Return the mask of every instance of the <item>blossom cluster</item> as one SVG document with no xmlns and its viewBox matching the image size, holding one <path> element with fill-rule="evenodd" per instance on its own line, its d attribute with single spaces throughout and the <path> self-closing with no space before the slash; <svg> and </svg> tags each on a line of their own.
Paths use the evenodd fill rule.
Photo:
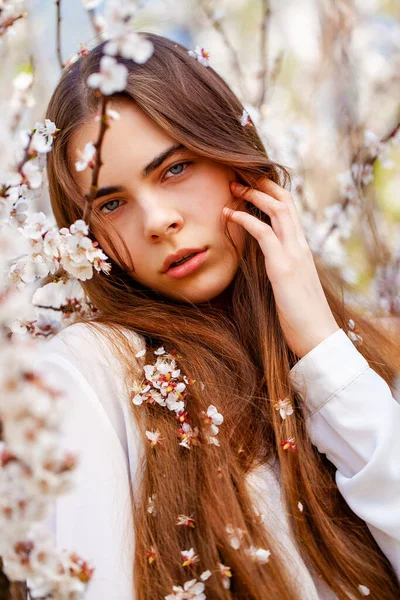
<svg viewBox="0 0 400 600">
<path fill-rule="evenodd" d="M 42 523 L 50 514 L 56 497 L 72 489 L 74 473 L 77 465 L 77 457 L 67 450 L 60 447 L 59 440 L 66 409 L 66 404 L 62 389 L 58 387 L 53 376 L 31 368 L 37 357 L 37 343 L 31 339 L 29 345 L 14 337 L 2 344 L 2 359 L 0 367 L 0 383 L 2 394 L 0 409 L 0 418 L 2 426 L 2 441 L 0 445 L 0 528 L 2 533 L 0 541 L 0 555 L 3 561 L 3 570 L 10 580 L 27 581 L 32 598 L 48 596 L 60 598 L 82 598 L 95 568 L 73 552 L 57 550 L 53 539 Z"/>
<path fill-rule="evenodd" d="M 64 227 L 59 230 L 56 226 L 52 226 L 44 212 L 30 214 L 26 219 L 24 225 L 17 229 L 28 242 L 29 253 L 12 264 L 9 273 L 9 278 L 12 283 L 19 286 L 29 283 L 38 278 L 43 278 L 50 274 L 56 273 L 60 267 L 74 277 L 82 281 L 89 279 L 93 276 L 93 268 L 106 274 L 110 273 L 111 265 L 107 261 L 107 256 L 98 246 L 97 242 L 91 240 L 88 236 L 89 227 L 83 220 L 79 219 L 68 228 Z"/>
<path fill-rule="evenodd" d="M 198 427 L 191 427 L 189 414 L 185 406 L 186 387 L 195 383 L 195 381 L 181 374 L 181 370 L 177 368 L 176 357 L 176 352 L 167 353 L 162 345 L 154 353 L 157 357 L 155 365 L 145 365 L 143 369 L 145 374 L 144 380 L 140 383 L 136 381 L 128 390 L 133 393 L 132 403 L 137 406 L 145 404 L 162 406 L 173 412 L 178 423 L 178 431 L 179 445 L 188 449 L 197 444 L 199 432 Z M 219 442 L 216 436 L 223 421 L 223 417 L 214 406 L 210 405 L 206 411 L 202 411 L 201 416 L 205 424 L 208 428 L 207 437 L 209 443 L 219 446 Z M 153 448 L 158 444 L 162 443 L 162 437 L 160 431 L 146 431 L 146 436 Z M 136 354 L 136 358 L 142 358 L 146 351 L 142 350 Z"/>
<path fill-rule="evenodd" d="M 367 154 L 367 159 L 363 161 L 359 159 L 351 165 L 349 170 L 339 174 L 337 177 L 340 187 L 340 193 L 341 197 L 350 201 L 350 203 L 355 203 L 359 197 L 359 191 L 358 186 L 365 186 L 372 182 L 374 178 L 373 169 L 373 164 L 376 160 L 380 161 L 383 168 L 389 170 L 394 168 L 395 164 L 393 160 L 389 157 L 390 147 L 400 144 L 400 127 L 395 134 L 386 141 L 381 140 L 373 131 L 366 129 L 364 134 L 362 150 Z M 325 211 L 325 215 L 329 217 L 329 209 L 334 210 L 328 207 L 328 211 Z M 331 206 L 337 206 L 336 204 Z"/>
<path fill-rule="evenodd" d="M 206 600 L 206 595 L 204 594 L 205 586 L 203 582 L 207 580 L 212 574 L 211 571 L 204 571 L 200 576 L 200 581 L 193 579 L 186 582 L 183 587 L 179 586 L 173 586 L 173 593 L 165 596 L 165 600 Z"/>
<path fill-rule="evenodd" d="M 59 131 L 51 121 L 46 119 L 44 124 L 37 122 L 32 131 L 23 130 L 19 131 L 19 145 L 17 151 L 17 155 L 19 159 L 19 164 L 17 168 L 9 171 L 5 170 L 0 173 L 0 222 L 1 226 L 8 224 L 16 226 L 23 224 L 27 218 L 30 206 L 39 193 L 43 182 L 42 172 L 46 163 L 46 154 L 51 150 L 53 141 Z M 22 86 L 31 85 L 24 82 Z"/>
<path fill-rule="evenodd" d="M 179 586 L 173 586 L 173 594 L 165 596 L 165 600 L 179 599 L 180 600 L 189 600 L 199 598 L 206 598 L 204 591 L 205 587 L 203 583 L 213 574 L 209 569 L 200 575 L 200 583 L 195 579 L 186 582 L 183 587 Z M 271 553 L 269 550 L 251 545 L 246 550 L 249 559 L 261 565 L 268 563 Z M 241 546 L 242 540 L 245 533 L 241 528 L 235 528 L 229 524 L 226 529 L 231 546 L 237 551 Z M 224 589 L 230 589 L 231 584 L 232 572 L 231 567 L 219 562 L 217 564 L 217 570 L 221 578 Z M 195 553 L 194 548 L 180 552 L 183 558 L 182 567 L 191 568 L 199 562 L 199 557 Z M 151 565 L 154 561 L 156 556 L 155 548 L 148 550 L 148 558 Z"/>
</svg>

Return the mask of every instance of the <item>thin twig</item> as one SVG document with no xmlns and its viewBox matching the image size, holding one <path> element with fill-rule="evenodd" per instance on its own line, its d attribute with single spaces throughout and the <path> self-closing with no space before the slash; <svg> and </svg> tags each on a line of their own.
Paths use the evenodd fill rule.
<svg viewBox="0 0 400 600">
<path fill-rule="evenodd" d="M 63 70 L 65 65 L 63 62 L 62 58 L 61 45 L 61 0 L 56 0 L 57 25 L 56 34 L 57 52 L 57 56 L 58 60 L 61 70 Z"/>
<path fill-rule="evenodd" d="M 353 180 L 359 193 L 359 196 L 362 200 L 365 186 L 360 177 L 356 178 L 350 167 L 350 171 L 352 174 Z M 381 139 L 381 143 L 387 143 L 400 131 L 400 121 L 392 130 Z M 359 149 L 355 151 L 352 158 L 351 165 L 358 164 L 358 161 L 362 153 L 365 148 L 362 144 Z M 361 172 L 365 166 L 369 165 L 373 166 L 378 159 L 378 155 L 373 157 L 370 157 L 361 164 L 363 168 L 358 171 Z M 333 223 L 327 233 L 322 243 L 323 246 L 327 239 L 338 226 L 338 223 Z M 350 202 L 350 198 L 345 198 L 342 205 L 342 212 L 345 212 Z M 372 223 L 372 217 L 369 213 L 369 219 L 371 225 Z M 374 236 L 376 239 L 376 231 L 373 231 Z"/>
<path fill-rule="evenodd" d="M 262 13 L 260 37 L 260 72 L 261 84 L 259 96 L 255 104 L 258 109 L 265 102 L 268 86 L 268 57 L 269 53 L 268 48 L 269 29 L 271 14 L 271 9 L 269 0 L 262 0 Z"/>
<path fill-rule="evenodd" d="M 103 164 L 101 160 L 101 150 L 104 137 L 106 130 L 109 126 L 107 122 L 107 105 L 110 99 L 106 96 L 102 95 L 100 122 L 100 129 L 97 141 L 94 145 L 96 149 L 95 161 L 95 165 L 93 169 L 91 186 L 89 194 L 85 195 L 86 203 L 83 218 L 86 224 L 89 224 L 92 208 L 94 198 L 98 189 L 99 170 Z"/>
<path fill-rule="evenodd" d="M 213 13 L 213 9 L 208 6 L 204 0 L 200 0 L 200 5 L 212 25 L 222 38 L 227 49 L 230 55 L 231 62 L 233 69 L 236 74 L 236 78 L 243 98 L 248 98 L 248 94 L 245 83 L 238 55 L 235 48 L 230 41 L 219 19 L 215 19 Z"/>
<path fill-rule="evenodd" d="M 15 22 L 21 19 L 26 17 L 28 13 L 24 12 L 14 17 L 10 18 L 3 23 L 0 27 L 0 37 L 1 37 L 6 33 L 9 28 L 13 26 Z M 0 7 L 0 15 L 2 9 Z"/>
</svg>

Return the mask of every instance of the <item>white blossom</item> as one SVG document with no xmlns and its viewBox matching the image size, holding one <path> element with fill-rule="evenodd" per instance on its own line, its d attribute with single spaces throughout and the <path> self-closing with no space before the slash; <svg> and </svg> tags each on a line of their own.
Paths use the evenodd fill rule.
<svg viewBox="0 0 400 600">
<path fill-rule="evenodd" d="M 280 415 L 283 420 L 284 420 L 294 412 L 293 407 L 291 401 L 287 398 L 283 399 L 279 399 L 275 406 L 274 406 L 276 410 L 279 410 Z"/>
<path fill-rule="evenodd" d="M 25 162 L 21 170 L 27 181 L 29 186 L 33 189 L 39 189 L 42 183 L 42 176 L 40 170 L 39 164 L 37 158 L 32 159 Z"/>
<path fill-rule="evenodd" d="M 17 75 L 13 78 L 12 83 L 14 88 L 19 91 L 25 91 L 32 85 L 33 81 L 33 75 L 31 72 L 23 71 Z"/>
<path fill-rule="evenodd" d="M 205 587 L 203 582 L 198 582 L 195 578 L 185 583 L 183 587 L 179 586 L 173 586 L 173 593 L 165 596 L 165 600 L 206 600 L 206 596 L 204 592 Z"/>
<path fill-rule="evenodd" d="M 361 595 L 365 596 L 369 596 L 370 594 L 370 592 L 369 588 L 365 586 L 360 584 L 358 587 L 359 591 L 360 591 Z"/>
<path fill-rule="evenodd" d="M 368 163 L 364 164 L 360 163 L 354 163 L 351 168 L 351 172 L 354 179 L 364 185 L 368 185 L 374 178 L 372 165 Z"/>
<path fill-rule="evenodd" d="M 191 567 L 198 562 L 199 562 L 199 557 L 195 553 L 194 549 L 192 547 L 188 550 L 181 551 L 181 553 L 183 560 L 182 566 L 185 567 Z"/>
<path fill-rule="evenodd" d="M 104 0 L 81 0 L 82 2 L 83 7 L 87 10 L 93 10 L 93 9 L 98 7 L 102 2 Z"/>
<path fill-rule="evenodd" d="M 38 152 L 45 153 L 49 152 L 52 148 L 52 144 L 57 130 L 55 123 L 48 119 L 45 119 L 45 123 L 43 124 L 38 121 L 35 125 L 35 132 L 32 137 L 31 141 L 30 148 Z"/>
<path fill-rule="evenodd" d="M 107 55 L 116 56 L 118 55 L 126 59 L 130 59 L 139 64 L 145 63 L 152 55 L 154 51 L 154 47 L 152 43 L 136 32 L 129 30 L 123 33 L 119 38 L 114 38 L 108 42 L 104 47 L 104 53 Z"/>
<path fill-rule="evenodd" d="M 89 75 L 87 82 L 88 86 L 92 88 L 99 89 L 105 95 L 110 95 L 116 92 L 125 90 L 128 74 L 128 70 L 126 66 L 118 63 L 116 59 L 110 56 L 103 56 L 100 61 L 100 72 Z"/>
<path fill-rule="evenodd" d="M 209 66 L 209 52 L 197 45 L 194 51 L 189 49 L 188 54 L 193 57 L 204 66 L 207 67 Z"/>
<path fill-rule="evenodd" d="M 151 494 L 153 495 L 149 497 L 148 500 L 147 512 L 153 516 L 157 516 L 157 511 L 155 502 L 157 497 L 157 494 Z"/>
<path fill-rule="evenodd" d="M 244 532 L 241 528 L 235 528 L 230 524 L 229 523 L 226 527 L 226 531 L 228 535 L 230 544 L 233 548 L 237 550 L 240 547 L 242 538 L 243 538 Z"/>
<path fill-rule="evenodd" d="M 230 567 L 223 564 L 219 562 L 218 565 L 220 572 L 221 577 L 222 579 L 223 587 L 226 589 L 230 589 L 232 573 Z"/>
<path fill-rule="evenodd" d="M 340 186 L 340 195 L 345 198 L 353 202 L 358 199 L 358 191 L 353 178 L 352 174 L 349 169 L 347 172 L 341 173 L 337 176 Z"/>
<path fill-rule="evenodd" d="M 260 564 L 266 564 L 269 560 L 271 552 L 270 551 L 263 548 L 257 548 L 253 546 L 250 546 L 248 550 L 249 555 L 252 559 Z"/>
<path fill-rule="evenodd" d="M 158 429 L 154 431 L 152 431 L 146 430 L 146 436 L 149 441 L 150 441 L 152 449 L 154 447 L 161 442 L 162 438 L 161 433 Z"/>
<path fill-rule="evenodd" d="M 96 149 L 92 141 L 87 142 L 83 151 L 77 148 L 77 152 L 79 160 L 75 162 L 75 167 L 77 171 L 83 171 L 89 166 L 94 167 L 93 159 L 96 154 Z"/>
</svg>

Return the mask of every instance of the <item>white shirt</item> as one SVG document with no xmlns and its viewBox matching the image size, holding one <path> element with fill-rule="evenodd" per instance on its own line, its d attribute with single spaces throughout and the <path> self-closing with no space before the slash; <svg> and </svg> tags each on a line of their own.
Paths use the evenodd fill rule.
<svg viewBox="0 0 400 600">
<path fill-rule="evenodd" d="M 57 547 L 74 550 L 83 558 L 91 561 L 96 569 L 86 595 L 87 600 L 107 600 L 112 597 L 121 600 L 134 600 L 133 581 L 133 562 L 134 546 L 131 504 L 145 459 L 135 420 L 127 396 L 122 367 L 110 348 L 99 342 L 86 324 L 74 324 L 62 331 L 45 344 L 35 367 L 53 372 L 67 390 L 68 414 L 64 423 L 63 444 L 80 455 L 80 463 L 75 474 L 75 487 L 72 492 L 57 499 L 53 518 L 49 524 L 55 536 Z M 392 395 L 389 386 L 370 366 L 341 328 L 328 337 L 299 361 L 289 373 L 294 387 L 301 391 L 307 386 L 307 427 L 311 442 L 336 466 L 336 482 L 339 490 L 354 513 L 366 522 L 372 534 L 400 577 L 400 405 Z M 304 600 L 336 600 L 336 596 L 302 559 L 292 542 L 288 521 L 280 498 L 279 467 L 277 462 L 259 468 L 248 476 L 247 481 L 255 504 L 287 553 L 293 578 L 297 580 L 298 598 Z M 125 329 L 127 338 L 140 350 L 144 347 L 144 338 Z"/>
</svg>

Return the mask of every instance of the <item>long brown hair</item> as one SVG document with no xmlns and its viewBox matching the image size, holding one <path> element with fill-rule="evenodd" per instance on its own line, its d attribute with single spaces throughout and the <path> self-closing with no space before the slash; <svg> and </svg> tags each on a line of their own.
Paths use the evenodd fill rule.
<svg viewBox="0 0 400 600">
<path fill-rule="evenodd" d="M 136 350 L 119 333 L 125 327 L 143 336 L 147 346 L 146 363 L 154 363 L 153 351 L 161 345 L 178 352 L 180 369 L 197 382 L 190 387 L 186 401 L 193 425 L 202 430 L 201 412 L 213 403 L 226 418 L 219 434 L 220 448 L 202 442 L 188 451 L 177 444 L 175 416 L 159 406 L 130 406 L 140 424 L 147 455 L 139 488 L 134 490 L 135 554 L 135 587 L 138 600 L 161 598 L 208 568 L 214 573 L 206 583 L 207 596 L 216 599 L 240 598 L 293 600 L 299 594 L 292 580 L 290 560 L 278 549 L 279 543 L 255 510 L 246 483 L 246 477 L 256 466 L 278 460 L 283 493 L 295 543 L 308 565 L 342 599 L 359 595 L 358 585 L 366 585 L 375 599 L 388 600 L 399 598 L 400 586 L 393 569 L 362 520 L 350 510 L 335 485 L 335 467 L 313 447 L 307 434 L 304 407 L 306 399 L 292 389 L 288 373 L 298 359 L 287 346 L 279 323 L 275 301 L 259 244 L 247 234 L 245 246 L 224 311 L 207 304 L 178 303 L 140 284 L 127 274 L 128 265 L 116 248 L 111 274 L 95 273 L 93 279 L 83 282 L 84 291 L 99 312 L 89 321 L 98 332 L 106 332 L 115 347 L 126 344 L 120 355 L 132 380 L 139 379 L 142 365 L 135 357 Z M 286 169 L 270 160 L 255 127 L 245 128 L 240 123 L 243 106 L 225 82 L 211 67 L 206 68 L 188 54 L 186 47 L 158 35 L 141 33 L 154 43 L 154 54 L 143 66 L 120 58 L 130 72 L 123 96 L 135 103 L 165 132 L 194 152 L 233 168 L 240 182 L 255 186 L 262 176 L 286 186 L 290 178 Z M 69 148 L 71 135 L 98 110 L 99 96 L 85 84 L 89 74 L 98 71 L 104 43 L 66 69 L 49 103 L 46 116 L 61 129 L 47 163 L 52 208 L 59 227 L 66 227 L 82 216 L 85 200 L 76 187 Z M 358 349 L 390 386 L 400 368 L 400 357 L 393 340 L 359 314 L 345 307 L 341 297 L 342 281 L 334 279 L 319 257 L 314 257 L 327 299 L 338 325 L 347 331 L 349 318 L 354 318 L 364 342 Z M 272 550 L 268 564 L 260 564 L 248 559 L 249 545 Z M 284 421 L 273 407 L 279 398 L 290 398 L 296 413 Z M 246 532 L 239 550 L 232 548 L 226 530 L 227 523 Z M 200 560 L 190 572 L 182 566 L 181 551 L 193 547 Z M 165 441 L 151 450 L 144 436 L 145 429 L 159 429 Z M 231 588 L 226 590 L 218 573 L 218 562 L 232 568 Z M 195 528 L 178 527 L 176 521 L 179 514 L 193 515 Z M 298 452 L 284 452 L 279 441 L 294 436 Z M 269 224 L 269 217 L 248 203 L 247 210 Z M 148 511 L 148 498 L 156 494 L 157 516 Z M 150 547 L 156 548 L 156 561 L 150 564 L 145 554 Z M 97 222 L 94 214 L 89 233 L 95 239 L 93 232 Z M 113 245 L 107 230 L 101 234 Z M 305 508 L 299 512 L 299 499 Z"/>
</svg>

